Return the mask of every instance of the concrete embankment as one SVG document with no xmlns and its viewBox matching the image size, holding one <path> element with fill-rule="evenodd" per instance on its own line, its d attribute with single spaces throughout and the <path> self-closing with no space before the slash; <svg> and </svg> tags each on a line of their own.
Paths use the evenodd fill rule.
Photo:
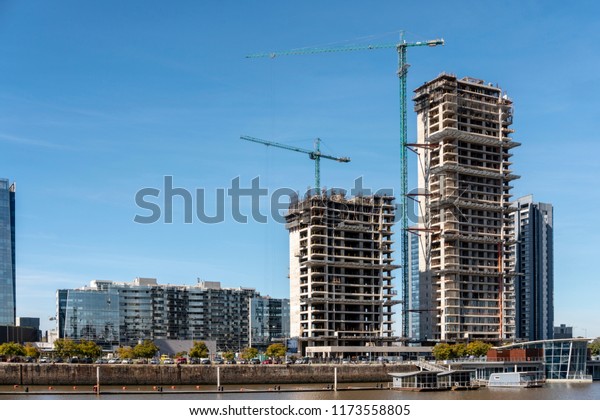
<svg viewBox="0 0 600 420">
<path fill-rule="evenodd" d="M 201 365 L 95 365 L 47 364 L 15 364 L 1 363 L 0 368 L 0 385 L 95 385 L 97 378 L 97 368 L 99 368 L 100 384 L 107 385 L 203 385 L 217 384 L 218 377 L 221 385 L 242 384 L 291 384 L 314 383 L 334 383 L 334 368 L 337 368 L 337 380 L 344 383 L 363 382 L 390 382 L 389 372 L 408 372 L 416 370 L 415 366 L 405 365 L 236 365 L 207 366 Z"/>
</svg>

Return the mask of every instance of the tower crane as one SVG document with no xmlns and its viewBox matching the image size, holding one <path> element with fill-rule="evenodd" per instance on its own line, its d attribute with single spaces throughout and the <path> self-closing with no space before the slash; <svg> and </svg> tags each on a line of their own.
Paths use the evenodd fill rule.
<svg viewBox="0 0 600 420">
<path fill-rule="evenodd" d="M 317 138 L 314 143 L 314 150 L 310 150 L 296 147 L 248 136 L 240 136 L 241 139 L 253 142 L 297 152 L 308 154 L 309 158 L 315 161 L 315 189 L 317 193 L 320 191 L 320 159 L 322 158 L 329 159 L 344 163 L 350 162 L 350 158 L 346 157 L 336 157 L 320 153 L 320 144 L 321 140 Z"/>
<path fill-rule="evenodd" d="M 408 300 L 409 281 L 408 268 L 408 209 L 407 198 L 408 190 L 407 157 L 408 144 L 407 139 L 406 83 L 407 70 L 409 66 L 406 61 L 407 48 L 428 46 L 433 47 L 444 44 L 443 38 L 417 42 L 407 42 L 404 38 L 404 33 L 401 31 L 399 43 L 360 45 L 349 45 L 336 47 L 316 48 L 306 48 L 284 51 L 248 55 L 246 58 L 259 58 L 263 57 L 274 58 L 278 56 L 295 55 L 306 55 L 310 54 L 382 49 L 395 48 L 398 54 L 398 67 L 397 74 L 399 78 L 400 92 L 400 138 L 401 150 L 400 155 L 401 167 L 401 246 L 403 303 L 406 307 Z M 408 312 L 404 311 L 402 318 L 402 335 L 405 339 L 408 335 Z"/>
</svg>

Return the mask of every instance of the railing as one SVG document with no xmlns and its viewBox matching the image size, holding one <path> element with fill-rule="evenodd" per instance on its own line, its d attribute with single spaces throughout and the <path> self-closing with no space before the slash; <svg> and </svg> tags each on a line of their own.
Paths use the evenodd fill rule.
<svg viewBox="0 0 600 420">
<path fill-rule="evenodd" d="M 413 361 L 412 364 L 418 367 L 423 370 L 435 372 L 449 371 L 450 367 L 437 364 L 428 362 L 423 360 L 419 360 L 417 361 Z"/>
</svg>

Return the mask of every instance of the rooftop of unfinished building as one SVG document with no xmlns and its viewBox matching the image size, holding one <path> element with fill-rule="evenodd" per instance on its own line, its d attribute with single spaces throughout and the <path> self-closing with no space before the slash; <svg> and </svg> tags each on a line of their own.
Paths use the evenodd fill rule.
<svg viewBox="0 0 600 420">
<path fill-rule="evenodd" d="M 455 74 L 450 73 L 442 72 L 435 78 L 429 81 L 425 82 L 420 86 L 413 91 L 418 92 L 442 80 L 455 81 L 467 84 L 484 87 L 487 89 L 494 90 L 502 93 L 502 89 L 496 84 L 489 82 L 486 83 L 483 79 L 480 79 L 468 76 L 463 77 L 459 79 Z"/>
<path fill-rule="evenodd" d="M 336 192 L 324 191 L 324 193 L 307 195 L 301 200 L 293 201 L 290 206 L 301 203 L 305 203 L 312 200 L 326 201 L 351 203 L 356 204 L 372 204 L 378 201 L 385 201 L 390 202 L 396 199 L 391 195 L 383 194 L 361 195 L 349 196 L 344 192 L 334 191 Z"/>
</svg>

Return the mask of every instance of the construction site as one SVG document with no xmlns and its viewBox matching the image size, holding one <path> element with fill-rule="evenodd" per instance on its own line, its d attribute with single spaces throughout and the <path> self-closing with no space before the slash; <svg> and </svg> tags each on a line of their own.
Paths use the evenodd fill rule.
<svg viewBox="0 0 600 420">
<path fill-rule="evenodd" d="M 384 347 L 383 351 L 390 351 L 389 346 L 398 339 L 394 335 L 392 315 L 397 293 L 392 284 L 394 268 L 392 254 L 392 227 L 395 215 L 392 196 L 374 196 L 346 198 L 343 194 L 320 194 L 292 204 L 286 217 L 290 243 L 290 305 L 291 335 L 298 338 L 302 354 L 319 354 L 324 357 L 342 358 L 356 352 L 347 347 L 362 347 L 360 353 L 376 351 L 375 347 Z"/>
<path fill-rule="evenodd" d="M 419 236 L 419 260 L 420 304 L 424 306 L 420 319 L 420 336 L 446 341 L 478 340 L 497 341 L 514 338 L 515 322 L 514 255 L 511 251 L 515 235 L 511 212 L 511 182 L 519 177 L 511 172 L 511 149 L 520 145 L 510 137 L 512 120 L 512 103 L 500 88 L 484 81 L 467 77 L 460 79 L 453 75 L 444 74 L 416 89 L 414 99 L 417 116 L 417 147 L 419 156 L 418 187 L 419 225 L 412 231 Z"/>
</svg>

